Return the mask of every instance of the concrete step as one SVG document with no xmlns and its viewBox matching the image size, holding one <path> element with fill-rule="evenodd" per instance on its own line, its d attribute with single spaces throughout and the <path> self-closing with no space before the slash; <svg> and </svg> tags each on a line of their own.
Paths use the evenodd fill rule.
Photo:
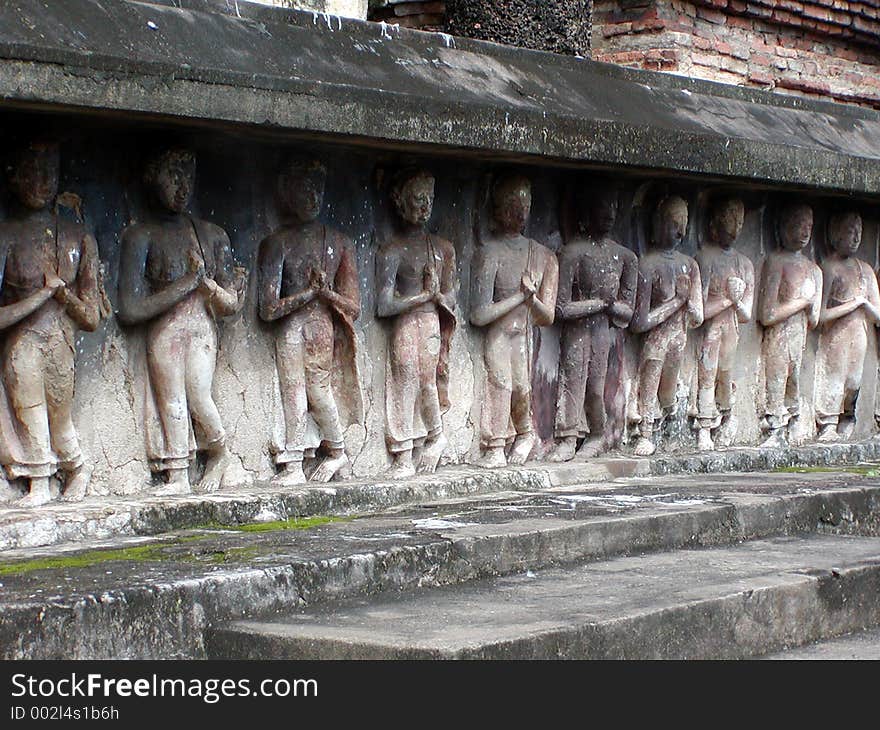
<svg viewBox="0 0 880 730">
<path fill-rule="evenodd" d="M 613 480 L 651 476 L 767 471 L 785 468 L 851 466 L 880 459 L 880 440 L 782 449 L 742 448 L 695 454 L 666 454 L 646 459 L 617 454 L 586 462 L 572 462 L 564 464 L 533 463 L 523 467 L 487 471 L 467 466 L 444 467 L 434 474 L 402 481 L 354 480 L 319 486 L 280 488 L 261 482 L 251 488 L 185 496 L 159 498 L 143 492 L 127 496 L 95 495 L 78 504 L 52 503 L 36 509 L 17 509 L 14 503 L 0 504 L 0 553 L 11 550 L 110 539 L 120 536 L 147 536 L 206 524 L 235 525 L 318 515 L 348 516 L 430 501 L 509 491 L 536 491 L 562 486 L 606 483 Z"/>
<path fill-rule="evenodd" d="M 775 653 L 762 657 L 768 660 L 880 660 L 880 629 L 874 629 L 860 632 Z"/>
<path fill-rule="evenodd" d="M 620 558 L 576 567 L 547 569 L 458 586 L 359 600 L 292 613 L 274 621 L 241 621 L 208 633 L 207 653 L 210 658 L 267 659 L 735 659 L 764 654 L 784 646 L 795 646 L 880 624 L 880 538 L 809 536 L 755 541 L 735 547 L 683 550 L 645 556 Z"/>
<path fill-rule="evenodd" d="M 150 537 L 128 537 L 6 552 L 0 560 L 0 655 L 4 658 L 148 658 L 205 656 L 204 635 L 208 628 L 239 618 L 277 615 L 301 607 L 422 586 L 442 586 L 560 565 L 695 546 L 726 545 L 768 536 L 818 532 L 880 536 L 880 479 L 857 473 L 789 473 L 648 478 L 610 485 L 560 486 L 532 493 L 512 492 L 445 500 L 397 508 L 376 515 L 340 520 L 326 517 L 231 527 L 212 525 Z"/>
</svg>

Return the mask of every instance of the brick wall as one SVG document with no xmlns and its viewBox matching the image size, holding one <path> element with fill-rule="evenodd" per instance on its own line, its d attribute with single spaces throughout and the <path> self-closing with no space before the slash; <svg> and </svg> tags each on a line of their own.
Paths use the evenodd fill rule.
<svg viewBox="0 0 880 730">
<path fill-rule="evenodd" d="M 880 1 L 814 0 L 808 3 L 795 0 L 597 0 L 594 6 L 593 59 L 741 85 L 772 89 L 787 93 L 826 98 L 880 108 Z"/>
</svg>

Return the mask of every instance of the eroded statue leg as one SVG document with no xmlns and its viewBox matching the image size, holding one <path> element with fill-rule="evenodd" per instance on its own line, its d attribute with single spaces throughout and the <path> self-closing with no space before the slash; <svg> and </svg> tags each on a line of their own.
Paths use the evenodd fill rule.
<svg viewBox="0 0 880 730">
<path fill-rule="evenodd" d="M 419 373 L 420 383 L 420 403 L 422 420 L 427 432 L 424 447 L 418 469 L 419 473 L 431 473 L 435 471 L 448 442 L 443 430 L 442 415 L 437 384 L 437 372 L 441 343 L 441 337 L 439 320 L 434 313 L 426 313 L 421 317 L 420 330 L 420 337 L 422 344 Z"/>
<path fill-rule="evenodd" d="M 510 415 L 516 435 L 508 462 L 512 465 L 522 465 L 528 460 L 536 442 L 532 420 L 531 379 L 528 341 L 532 332 L 516 334 L 511 343 L 512 358 L 511 363 L 511 376 Z"/>
<path fill-rule="evenodd" d="M 513 381 L 511 360 L 512 354 L 511 338 L 504 336 L 493 336 L 489 333 L 484 342 L 484 361 L 486 368 L 486 389 L 481 411 L 481 425 L 484 454 L 476 464 L 485 468 L 503 467 L 508 463 L 504 452 L 511 413 L 511 405 Z"/>
<path fill-rule="evenodd" d="M 639 381 L 638 407 L 640 419 L 638 426 L 638 435 L 634 448 L 634 454 L 641 456 L 650 456 L 657 450 L 654 441 L 654 422 L 659 410 L 658 403 L 658 394 L 663 368 L 663 361 L 655 359 L 642 360 L 640 366 Z"/>
<path fill-rule="evenodd" d="M 610 350 L 611 332 L 606 328 L 590 335 L 589 358 L 587 364 L 588 373 L 584 404 L 585 413 L 590 432 L 577 453 L 579 458 L 585 459 L 594 458 L 607 448 L 605 432 L 607 417 L 604 396 Z"/>
<path fill-rule="evenodd" d="M 278 334 L 276 341 L 276 361 L 285 426 L 285 443 L 283 451 L 276 455 L 276 464 L 281 468 L 272 481 L 279 486 L 293 486 L 305 483 L 306 479 L 303 469 L 303 458 L 306 427 L 307 398 L 303 358 L 303 343 L 298 327 Z"/>
<path fill-rule="evenodd" d="M 589 334 L 576 324 L 565 326 L 562 338 L 560 360 L 560 377 L 558 389 L 555 435 L 557 442 L 547 459 L 553 462 L 563 462 L 571 460 L 575 456 L 581 413 L 585 406 L 588 372 L 586 367 L 589 354 Z"/>
<path fill-rule="evenodd" d="M 397 317 L 389 349 L 388 372 L 386 379 L 386 407 L 387 447 L 393 459 L 388 473 L 393 479 L 415 476 L 416 470 L 413 460 L 415 409 L 418 405 L 419 391 L 419 360 L 420 356 L 418 320 L 413 312 Z"/>
<path fill-rule="evenodd" d="M 322 435 L 327 454 L 311 475 L 311 480 L 320 483 L 327 483 L 341 470 L 349 464 L 349 460 L 344 450 L 344 436 L 338 409 L 331 386 L 332 380 L 333 356 L 332 325 L 328 324 L 321 332 L 310 334 L 306 348 L 305 375 L 305 386 L 310 411 Z"/>
</svg>

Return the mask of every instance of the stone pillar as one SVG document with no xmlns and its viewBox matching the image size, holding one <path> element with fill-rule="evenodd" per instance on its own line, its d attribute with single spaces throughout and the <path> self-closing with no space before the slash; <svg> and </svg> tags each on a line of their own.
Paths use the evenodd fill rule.
<svg viewBox="0 0 880 730">
<path fill-rule="evenodd" d="M 322 12 L 349 18 L 366 19 L 367 13 L 368 0 L 251 0 L 249 1 L 262 4 L 294 9 Z"/>
<path fill-rule="evenodd" d="M 590 51 L 592 0 L 446 0 L 447 30 L 452 34 L 527 48 L 589 57 Z"/>
</svg>

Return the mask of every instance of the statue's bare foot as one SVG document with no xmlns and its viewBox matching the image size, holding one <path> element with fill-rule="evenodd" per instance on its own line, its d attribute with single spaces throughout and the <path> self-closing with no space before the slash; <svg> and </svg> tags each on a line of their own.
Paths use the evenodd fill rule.
<svg viewBox="0 0 880 730">
<path fill-rule="evenodd" d="M 488 448 L 484 453 L 475 463 L 476 466 L 488 469 L 502 468 L 507 466 L 507 460 L 505 456 L 503 447 Z"/>
<path fill-rule="evenodd" d="M 836 424 L 823 424 L 817 437 L 817 441 L 824 443 L 832 443 L 840 440 Z"/>
<path fill-rule="evenodd" d="M 48 476 L 44 478 L 35 478 L 31 480 L 29 492 L 15 503 L 16 508 L 27 508 L 38 507 L 51 501 L 51 495 Z"/>
<path fill-rule="evenodd" d="M 604 449 L 604 441 L 602 437 L 587 438 L 577 452 L 577 458 L 583 460 L 596 458 Z"/>
<path fill-rule="evenodd" d="M 848 441 L 852 439 L 853 437 L 855 426 L 855 422 L 853 418 L 840 419 L 837 431 L 841 440 Z"/>
<path fill-rule="evenodd" d="M 434 473 L 438 465 L 440 459 L 448 444 L 448 440 L 442 431 L 434 440 L 426 444 L 422 453 L 418 469 L 418 473 Z"/>
<path fill-rule="evenodd" d="M 726 448 L 733 444 L 738 430 L 738 422 L 736 418 L 731 415 L 724 419 L 718 429 L 714 440 L 716 447 Z"/>
<path fill-rule="evenodd" d="M 290 487 L 300 485 L 306 483 L 306 479 L 301 461 L 297 462 L 289 462 L 285 464 L 282 469 L 272 478 L 271 482 L 274 486 L 283 487 Z"/>
<path fill-rule="evenodd" d="M 536 438 L 533 432 L 525 434 L 521 434 L 516 437 L 508 462 L 511 465 L 522 465 L 528 460 L 535 444 Z"/>
<path fill-rule="evenodd" d="M 770 431 L 769 435 L 760 445 L 761 448 L 786 448 L 788 444 L 782 432 L 782 429 L 775 429 Z"/>
<path fill-rule="evenodd" d="M 77 502 L 82 500 L 86 496 L 87 490 L 92 474 L 92 467 L 84 464 L 79 467 L 67 475 L 66 485 L 63 493 L 59 499 L 63 502 Z"/>
<path fill-rule="evenodd" d="M 187 469 L 176 469 L 168 471 L 168 481 L 166 485 L 155 489 L 152 493 L 156 496 L 165 496 L 186 495 L 192 492 Z"/>
<path fill-rule="evenodd" d="M 415 476 L 416 472 L 415 467 L 413 463 L 411 451 L 397 452 L 393 458 L 392 464 L 385 474 L 388 478 L 395 480 L 409 478 Z"/>
<path fill-rule="evenodd" d="M 566 462 L 572 460 L 575 455 L 576 439 L 573 437 L 565 437 L 560 440 L 553 448 L 547 456 L 547 460 L 551 462 Z"/>
<path fill-rule="evenodd" d="M 701 451 L 714 451 L 715 445 L 712 439 L 710 430 L 707 428 L 699 428 L 697 434 L 697 448 Z"/>
<path fill-rule="evenodd" d="M 252 484 L 253 480 L 252 474 L 247 471 L 238 457 L 232 455 L 228 455 L 227 463 L 223 471 L 220 483 L 220 488 L 225 489 L 231 489 L 249 486 Z"/>
<path fill-rule="evenodd" d="M 636 441 L 634 448 L 634 454 L 638 456 L 650 456 L 654 454 L 656 450 L 656 445 L 650 440 L 643 436 L 639 436 Z"/>
<path fill-rule="evenodd" d="M 329 482 L 335 475 L 349 463 L 348 457 L 342 449 L 330 454 L 324 458 L 311 475 L 310 480 L 314 482 L 325 483 Z"/>
</svg>

